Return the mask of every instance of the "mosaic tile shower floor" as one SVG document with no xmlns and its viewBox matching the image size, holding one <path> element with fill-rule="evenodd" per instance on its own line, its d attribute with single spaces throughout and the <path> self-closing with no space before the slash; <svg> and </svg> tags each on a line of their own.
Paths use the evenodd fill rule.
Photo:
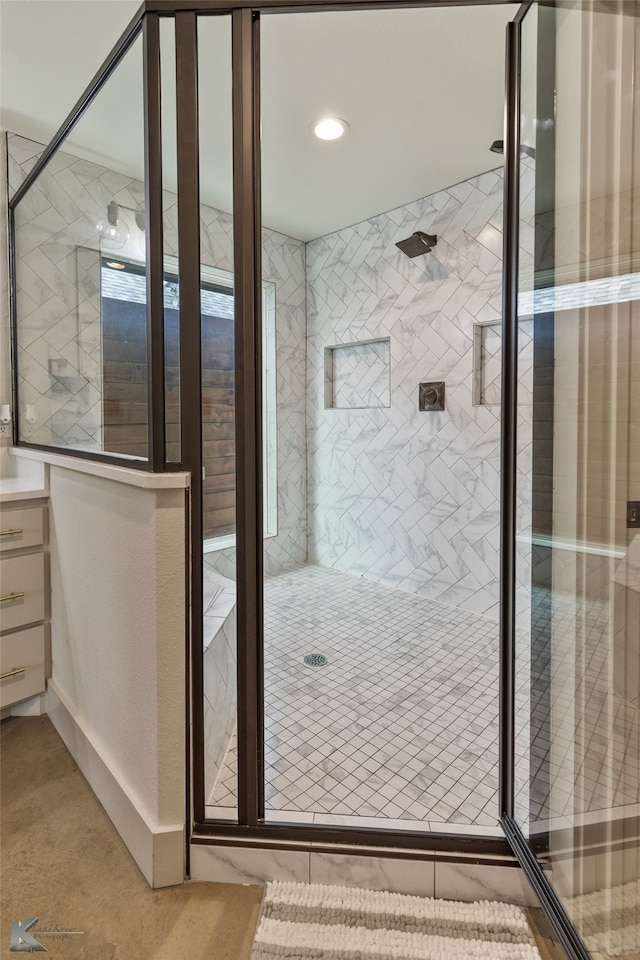
<svg viewBox="0 0 640 960">
<path fill-rule="evenodd" d="M 355 815 L 361 825 L 384 818 L 387 828 L 395 821 L 420 821 L 423 829 L 446 823 L 473 825 L 480 832 L 492 832 L 497 823 L 498 750 L 498 628 L 496 621 L 324 567 L 308 565 L 265 580 L 265 670 L 266 798 L 267 818 L 348 824 Z M 222 816 L 236 805 L 237 746 L 233 742 L 210 801 L 209 815 Z M 306 666 L 304 657 L 317 652 L 327 657 L 326 666 Z"/>
<path fill-rule="evenodd" d="M 266 803 L 267 819 L 411 829 L 411 820 L 424 829 L 501 834 L 497 825 L 498 661 L 498 624 L 494 621 L 328 568 L 308 565 L 265 580 L 265 651 Z M 516 804 L 519 820 L 543 829 L 549 818 L 579 818 L 584 822 L 633 815 L 640 809 L 640 725 L 638 708 L 610 688 L 610 610 L 603 600 L 550 595 L 544 590 L 534 590 L 531 599 L 533 637 L 521 639 L 534 655 L 521 655 L 516 675 Z M 207 810 L 207 816 L 236 818 L 237 747 L 233 740 Z M 550 652 L 545 630 L 553 621 L 555 684 L 550 687 Z M 552 694 L 556 719 L 555 746 L 551 751 L 547 718 Z M 303 657 L 316 652 L 327 657 L 326 667 L 306 666 Z M 584 661 L 584 677 L 578 686 L 572 679 L 578 651 Z"/>
</svg>

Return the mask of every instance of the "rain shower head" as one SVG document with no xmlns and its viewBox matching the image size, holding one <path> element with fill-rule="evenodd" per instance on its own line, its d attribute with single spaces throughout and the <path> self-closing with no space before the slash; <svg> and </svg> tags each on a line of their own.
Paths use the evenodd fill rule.
<svg viewBox="0 0 640 960">
<path fill-rule="evenodd" d="M 407 257 L 414 258 L 431 251 L 437 242 L 437 236 L 428 234 L 421 231 L 416 231 L 410 237 L 404 240 L 397 242 L 396 245 Z"/>
</svg>

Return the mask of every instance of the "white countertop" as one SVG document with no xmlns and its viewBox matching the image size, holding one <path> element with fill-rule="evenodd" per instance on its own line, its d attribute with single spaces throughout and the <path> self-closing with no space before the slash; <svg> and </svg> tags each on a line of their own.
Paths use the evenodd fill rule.
<svg viewBox="0 0 640 960">
<path fill-rule="evenodd" d="M 24 500 L 45 498 L 49 496 L 49 492 L 41 486 L 31 484 L 23 479 L 17 478 L 0 478 L 0 503 L 4 503 Z"/>
<path fill-rule="evenodd" d="M 185 489 L 190 487 L 190 474 L 182 471 L 159 473 L 154 473 L 101 461 L 94 461 L 52 452 L 33 448 L 20 447 L 11 449 L 11 454 L 18 458 L 42 463 L 47 465 L 123 483 L 132 486 L 150 489 Z"/>
</svg>

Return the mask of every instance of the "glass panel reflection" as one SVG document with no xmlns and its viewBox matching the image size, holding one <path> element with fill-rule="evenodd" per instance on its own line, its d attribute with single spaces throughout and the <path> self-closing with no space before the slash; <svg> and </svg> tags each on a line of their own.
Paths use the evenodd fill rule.
<svg viewBox="0 0 640 960">
<path fill-rule="evenodd" d="M 127 301 L 102 294 L 103 269 L 121 270 L 123 261 L 145 265 L 142 40 L 138 38 L 77 125 L 15 209 L 17 360 L 19 376 L 18 434 L 21 440 L 83 451 L 115 453 L 139 459 L 147 457 L 146 317 L 143 303 L 125 307 Z M 28 151 L 23 138 L 10 138 L 9 148 L 13 165 L 29 169 Z"/>
<path fill-rule="evenodd" d="M 633 134 L 640 118 L 637 74 L 640 22 L 627 4 L 557 3 L 554 8 L 531 9 L 523 24 L 523 142 L 535 148 L 533 196 L 524 189 L 521 207 L 521 320 L 533 315 L 532 443 L 519 446 L 518 476 L 522 498 L 531 490 L 530 530 L 522 529 L 523 551 L 519 556 L 519 612 L 524 639 L 518 646 L 517 814 L 577 931 L 593 957 L 640 957 L 638 914 L 640 779 L 640 540 L 632 515 L 640 490 L 640 465 L 635 444 L 640 424 L 640 295 L 637 222 L 640 208 L 640 169 Z M 529 160 L 522 158 L 523 182 Z"/>
</svg>

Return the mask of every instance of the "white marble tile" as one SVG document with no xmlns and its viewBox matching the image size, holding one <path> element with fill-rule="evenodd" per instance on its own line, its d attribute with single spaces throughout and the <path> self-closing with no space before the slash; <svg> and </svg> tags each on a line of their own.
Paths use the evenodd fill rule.
<svg viewBox="0 0 640 960">
<path fill-rule="evenodd" d="M 264 883 L 270 880 L 309 882 L 309 852 L 303 851 L 278 850 L 197 844 L 192 844 L 190 849 L 191 859 L 191 879 L 195 880 L 224 883 Z"/>
<path fill-rule="evenodd" d="M 205 815 L 206 819 L 229 821 L 233 821 L 237 822 L 238 816 L 237 807 L 233 806 L 226 807 L 219 805 L 215 806 L 205 806 Z"/>
<path fill-rule="evenodd" d="M 483 864 L 458 864 L 450 862 L 437 862 L 435 866 L 435 896 L 440 898 L 467 901 L 484 900 L 495 900 L 527 906 L 540 906 L 520 867 L 491 866 Z"/>
<path fill-rule="evenodd" d="M 426 832 L 432 829 L 429 821 L 414 821 L 406 818 L 401 819 L 382 816 L 376 817 L 354 816 L 316 813 L 313 821 L 316 825 L 335 826 L 346 826 L 365 829 Z M 393 792 L 398 792 L 396 787 Z"/>
<path fill-rule="evenodd" d="M 481 544 L 499 528 L 499 476 L 487 468 L 496 461 L 499 443 L 499 407 L 473 407 L 470 385 L 472 364 L 473 321 L 501 316 L 495 300 L 501 284 L 501 174 L 498 170 L 306 244 L 308 308 L 307 391 L 309 470 L 309 559 L 474 611 L 495 613 L 498 568 L 483 555 Z M 324 410 L 323 352 L 326 346 L 388 336 L 391 341 L 391 406 L 386 410 Z M 396 240 L 423 226 L 426 218 L 441 240 L 428 256 L 409 261 L 393 246 Z M 437 415 L 417 412 L 418 383 L 431 380 L 446 380 L 446 411 Z"/>
<path fill-rule="evenodd" d="M 314 822 L 314 814 L 309 812 L 305 812 L 298 810 L 272 810 L 266 809 L 265 814 L 265 819 L 267 822 L 282 823 L 305 823 L 309 824 Z"/>
<path fill-rule="evenodd" d="M 317 853 L 311 852 L 310 882 L 363 887 L 367 889 L 380 890 L 430 897 L 434 895 L 434 862 L 409 859 L 356 856 L 330 853 Z"/>
<path fill-rule="evenodd" d="M 462 835 L 466 836 L 481 837 L 497 837 L 501 838 L 505 836 L 497 822 L 491 823 L 487 817 L 487 824 L 469 823 L 462 824 L 458 823 L 430 821 L 430 828 L 433 832 L 442 833 L 458 836 Z"/>
</svg>

